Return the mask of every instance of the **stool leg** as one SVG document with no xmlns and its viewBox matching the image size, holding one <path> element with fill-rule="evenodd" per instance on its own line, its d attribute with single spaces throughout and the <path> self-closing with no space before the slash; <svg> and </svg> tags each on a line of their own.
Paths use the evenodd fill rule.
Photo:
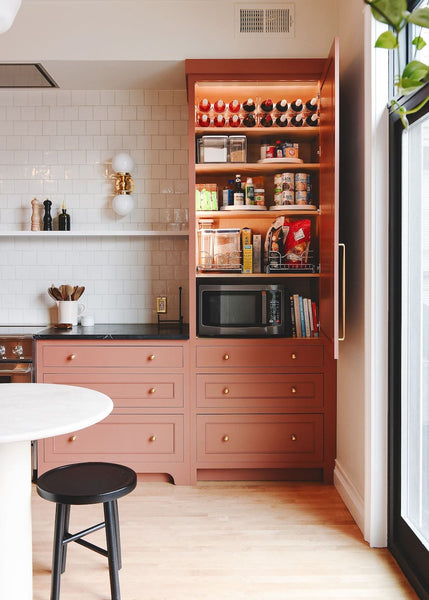
<svg viewBox="0 0 429 600">
<path fill-rule="evenodd" d="M 117 544 L 118 571 L 122 568 L 121 551 L 120 535 L 119 522 L 118 505 L 117 500 L 114 500 L 112 504 L 113 504 L 113 513 L 115 525 L 116 538 Z"/>
<path fill-rule="evenodd" d="M 55 529 L 54 534 L 53 557 L 52 565 L 51 586 L 51 593 L 50 600 L 59 600 L 61 567 L 63 555 L 63 536 L 66 513 L 66 505 L 57 503 L 56 506 Z"/>
<path fill-rule="evenodd" d="M 109 572 L 111 592 L 111 600 L 120 600 L 119 580 L 118 573 L 118 557 L 117 548 L 118 548 L 116 536 L 115 521 L 113 501 L 103 503 L 105 522 L 105 527 L 108 556 Z"/>
<path fill-rule="evenodd" d="M 70 505 L 65 505 L 65 516 L 64 520 L 63 541 L 65 538 L 65 534 L 69 533 L 70 511 Z M 68 544 L 63 544 L 62 553 L 61 573 L 62 575 L 65 571 L 66 565 L 66 560 Z"/>
</svg>

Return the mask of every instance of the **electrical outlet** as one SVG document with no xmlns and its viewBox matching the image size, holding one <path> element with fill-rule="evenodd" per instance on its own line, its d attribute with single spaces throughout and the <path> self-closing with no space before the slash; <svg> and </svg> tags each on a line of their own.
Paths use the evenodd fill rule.
<svg viewBox="0 0 429 600">
<path fill-rule="evenodd" d="M 156 298 L 156 310 L 158 314 L 163 314 L 167 312 L 167 297 L 164 296 L 160 297 L 162 296 Z"/>
</svg>

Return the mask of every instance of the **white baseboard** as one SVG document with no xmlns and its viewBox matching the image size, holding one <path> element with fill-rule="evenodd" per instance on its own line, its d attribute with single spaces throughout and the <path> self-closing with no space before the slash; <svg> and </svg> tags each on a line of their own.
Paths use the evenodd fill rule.
<svg viewBox="0 0 429 600">
<path fill-rule="evenodd" d="M 365 513 L 364 508 L 364 499 L 360 494 L 344 470 L 342 469 L 340 464 L 336 460 L 335 464 L 334 475 L 334 484 L 338 492 L 359 528 L 364 535 L 364 525 L 365 521 L 364 517 Z"/>
</svg>

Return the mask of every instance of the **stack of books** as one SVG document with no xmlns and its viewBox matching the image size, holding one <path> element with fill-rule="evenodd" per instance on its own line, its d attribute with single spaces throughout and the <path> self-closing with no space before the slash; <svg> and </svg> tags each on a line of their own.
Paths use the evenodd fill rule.
<svg viewBox="0 0 429 600">
<path fill-rule="evenodd" d="M 319 335 L 318 308 L 315 302 L 308 298 L 304 298 L 298 294 L 290 295 L 291 313 L 292 336 L 300 338 L 313 337 L 318 337 Z"/>
</svg>

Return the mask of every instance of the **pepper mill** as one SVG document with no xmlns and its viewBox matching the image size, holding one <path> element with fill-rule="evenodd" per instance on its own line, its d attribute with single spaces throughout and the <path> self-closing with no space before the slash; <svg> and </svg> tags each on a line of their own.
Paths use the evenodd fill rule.
<svg viewBox="0 0 429 600">
<path fill-rule="evenodd" d="M 40 231 L 42 226 L 41 219 L 41 212 L 42 206 L 38 199 L 34 198 L 31 202 L 32 207 L 31 224 L 31 231 Z"/>
<path fill-rule="evenodd" d="M 44 231 L 51 231 L 52 229 L 52 221 L 51 210 L 52 202 L 48 199 L 47 199 L 43 202 L 44 208 L 45 206 L 45 211 L 43 219 L 43 227 Z"/>
</svg>

